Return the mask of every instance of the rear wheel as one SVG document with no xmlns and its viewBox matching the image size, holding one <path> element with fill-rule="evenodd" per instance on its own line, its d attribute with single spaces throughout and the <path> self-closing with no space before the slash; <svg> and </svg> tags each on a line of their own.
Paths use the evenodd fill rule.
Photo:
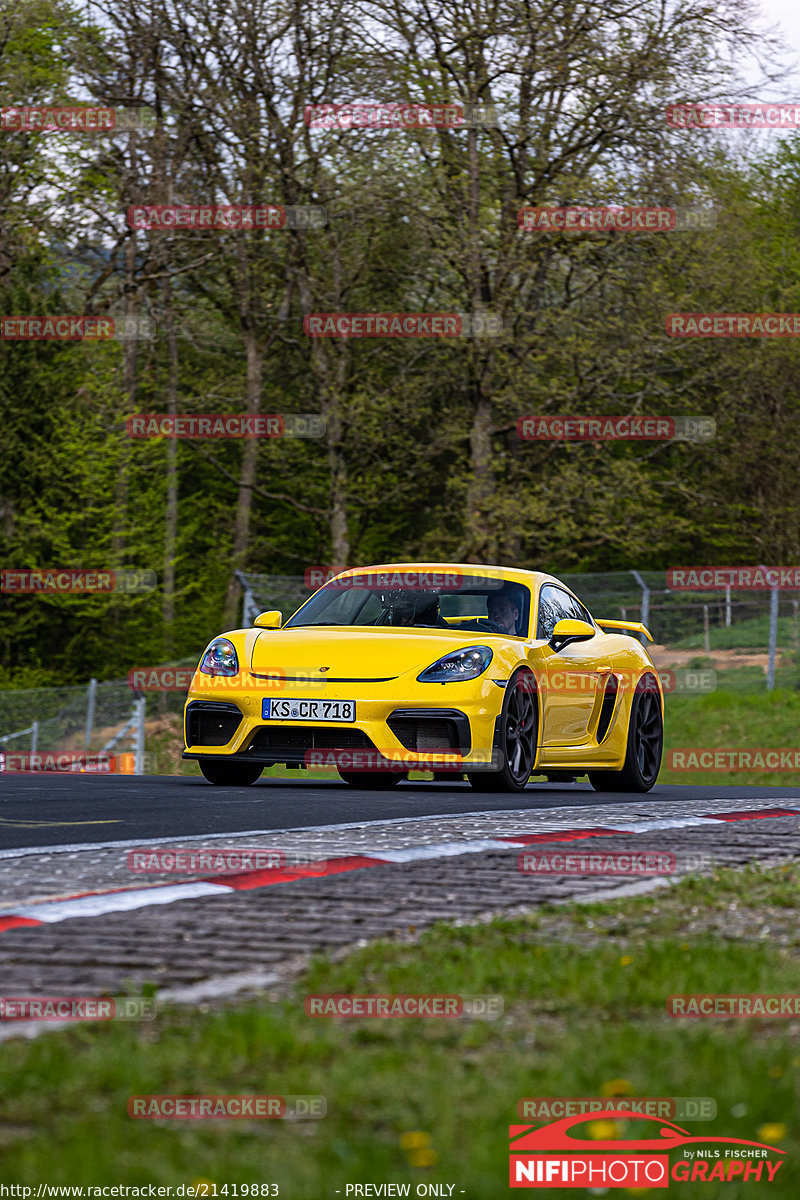
<svg viewBox="0 0 800 1200">
<path fill-rule="evenodd" d="M 374 790 L 387 790 L 397 785 L 406 777 L 405 773 L 392 771 L 382 772 L 353 772 L 339 770 L 339 775 L 344 782 L 351 786 Z"/>
<path fill-rule="evenodd" d="M 654 786 L 659 772 L 663 748 L 663 723 L 658 685 L 652 675 L 645 675 L 639 683 L 632 701 L 625 763 L 621 771 L 589 772 L 588 776 L 591 785 L 597 792 L 647 792 Z"/>
<path fill-rule="evenodd" d="M 500 768 L 468 774 L 470 785 L 479 792 L 520 791 L 524 789 L 533 770 L 536 756 L 538 733 L 538 711 L 534 675 L 529 671 L 522 669 L 512 676 L 507 687 L 499 722 L 497 749 L 500 753 L 501 763 Z"/>
<path fill-rule="evenodd" d="M 206 780 L 212 784 L 222 786 L 249 786 L 256 782 L 262 774 L 264 764 L 227 762 L 217 762 L 200 760 L 199 764 L 202 773 Z"/>
</svg>

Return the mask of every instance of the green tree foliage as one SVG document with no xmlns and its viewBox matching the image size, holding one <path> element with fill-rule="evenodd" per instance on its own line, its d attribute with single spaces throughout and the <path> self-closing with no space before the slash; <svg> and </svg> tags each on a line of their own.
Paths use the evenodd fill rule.
<svg viewBox="0 0 800 1200">
<path fill-rule="evenodd" d="M 689 96 L 735 94 L 730 54 L 771 50 L 748 30 L 746 5 L 641 4 L 634 13 L 610 0 L 594 3 L 460 5 L 328 0 L 301 11 L 281 0 L 104 4 L 85 10 L 51 0 L 0 8 L 0 99 L 3 105 L 91 102 L 153 109 L 155 127 L 111 136 L 0 132 L 0 306 L 4 314 L 89 313 L 149 319 L 152 334 L 123 342 L 0 342 L 0 532 L 3 567 L 133 567 L 157 572 L 160 590 L 142 596 L 2 596 L 0 685 L 115 677 L 133 666 L 195 653 L 239 607 L 233 569 L 300 575 L 311 564 L 437 557 L 582 571 L 664 567 L 679 562 L 795 562 L 800 555 L 797 489 L 798 405 L 795 340 L 669 339 L 664 320 L 671 311 L 800 311 L 800 150 L 794 136 L 764 150 L 733 150 L 713 134 L 669 130 L 664 108 Z M 519 230 L 516 213 L 524 204 L 694 204 L 716 212 L 715 229 L 681 234 L 552 234 Z M 718 423 L 712 444 L 525 442 L 517 436 L 517 419 L 530 414 L 708 415 Z M 319 413 L 328 421 L 326 437 L 259 442 L 131 440 L 124 426 L 132 412 Z M 327 210 L 325 227 L 243 232 L 133 231 L 124 218 L 129 205 L 170 203 L 312 205 Z M 308 339 L 304 315 L 325 312 L 496 312 L 503 331 L 480 340 Z M 315 130 L 304 121 L 305 105 L 358 100 L 495 104 L 500 124 L 467 129 Z"/>
</svg>

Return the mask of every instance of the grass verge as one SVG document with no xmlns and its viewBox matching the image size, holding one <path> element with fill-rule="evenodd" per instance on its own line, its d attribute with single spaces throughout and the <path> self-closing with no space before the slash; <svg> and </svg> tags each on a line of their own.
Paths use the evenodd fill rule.
<svg viewBox="0 0 800 1200">
<path fill-rule="evenodd" d="M 796 1124 L 800 1063 L 797 1022 L 782 1020 L 676 1020 L 666 1015 L 666 996 L 683 992 L 791 992 L 796 986 L 800 936 L 796 921 L 800 885 L 789 870 L 750 870 L 685 881 L 671 890 L 621 902 L 540 909 L 530 917 L 471 927 L 436 926 L 415 941 L 374 943 L 337 962 L 317 961 L 289 996 L 276 994 L 220 1010 L 163 1010 L 152 1024 L 81 1027 L 0 1046 L 0 1145 L 3 1149 L 2 1179 L 27 1184 L 180 1184 L 203 1178 L 218 1184 L 277 1183 L 283 1198 L 345 1197 L 345 1185 L 365 1182 L 406 1184 L 450 1183 L 474 1200 L 493 1200 L 507 1189 L 507 1125 L 517 1122 L 516 1105 L 522 1096 L 592 1096 L 617 1089 L 641 1096 L 711 1096 L 719 1115 L 689 1131 L 777 1142 L 788 1154 L 769 1194 L 788 1198 L 800 1191 L 800 1136 Z M 323 1094 L 329 1114 L 321 1121 L 133 1121 L 126 1116 L 126 1099 L 135 1093 Z M 501 994 L 505 1013 L 499 1020 L 315 1020 L 304 1015 L 303 996 L 310 992 Z M 689 1183 L 670 1185 L 676 1195 L 718 1195 Z M 735 1182 L 725 1185 L 725 1196 L 737 1198 L 754 1184 Z"/>
</svg>

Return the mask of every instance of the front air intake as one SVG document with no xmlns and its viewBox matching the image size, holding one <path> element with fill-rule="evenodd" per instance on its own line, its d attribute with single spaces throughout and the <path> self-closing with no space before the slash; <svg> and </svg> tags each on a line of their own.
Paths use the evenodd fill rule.
<svg viewBox="0 0 800 1200">
<path fill-rule="evenodd" d="M 194 701 L 187 708 L 185 722 L 187 747 L 198 745 L 205 746 L 222 746 L 231 741 L 242 720 L 242 712 L 234 703 Z"/>
</svg>

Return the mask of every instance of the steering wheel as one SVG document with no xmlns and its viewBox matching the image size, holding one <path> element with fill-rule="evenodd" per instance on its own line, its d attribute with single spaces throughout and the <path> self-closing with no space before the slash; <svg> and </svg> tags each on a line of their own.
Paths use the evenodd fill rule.
<svg viewBox="0 0 800 1200">
<path fill-rule="evenodd" d="M 474 621 L 479 630 L 484 631 L 501 634 L 506 634 L 509 632 L 487 618 L 479 618 Z"/>
</svg>

